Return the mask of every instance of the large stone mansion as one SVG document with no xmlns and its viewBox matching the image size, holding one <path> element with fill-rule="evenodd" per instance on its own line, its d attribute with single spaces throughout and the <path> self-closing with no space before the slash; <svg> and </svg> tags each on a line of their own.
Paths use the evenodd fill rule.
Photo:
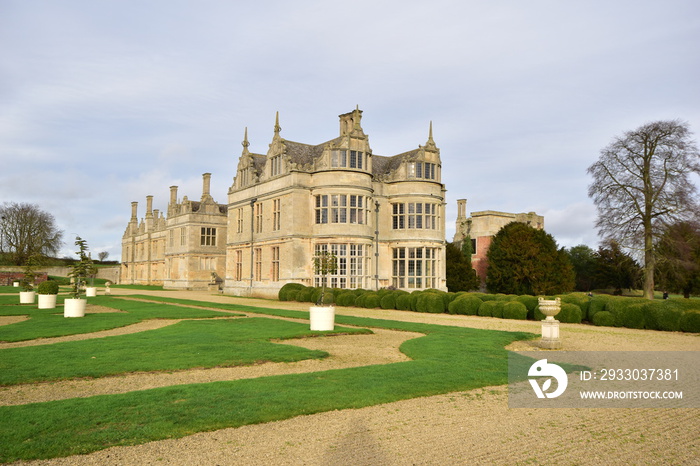
<svg viewBox="0 0 700 466">
<path fill-rule="evenodd" d="M 136 202 L 132 203 L 131 218 L 122 239 L 121 284 L 162 284 L 169 289 L 205 289 L 215 286 L 228 294 L 273 297 L 284 284 L 292 282 L 318 286 L 321 282 L 313 267 L 313 256 L 323 251 L 333 252 L 338 259 L 338 271 L 331 276 L 329 285 L 334 287 L 376 289 L 390 286 L 407 290 L 434 288 L 445 290 L 445 187 L 441 182 L 440 152 L 433 139 L 431 124 L 426 143 L 413 150 L 392 156 L 374 155 L 361 125 L 362 111 L 358 109 L 340 116 L 340 136 L 315 146 L 282 139 L 278 115 L 267 154 L 251 153 L 246 130 L 237 170 L 225 204 L 216 203 L 210 192 L 210 173 L 203 174 L 203 188 L 200 200 L 178 199 L 177 186 L 171 186 L 167 213 L 152 209 L 152 196 L 147 197 L 145 217 L 139 221 Z"/>
</svg>

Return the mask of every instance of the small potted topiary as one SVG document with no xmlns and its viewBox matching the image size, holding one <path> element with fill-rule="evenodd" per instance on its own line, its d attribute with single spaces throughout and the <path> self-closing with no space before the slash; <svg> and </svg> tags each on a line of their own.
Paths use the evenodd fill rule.
<svg viewBox="0 0 700 466">
<path fill-rule="evenodd" d="M 70 294 L 71 298 L 64 299 L 64 317 L 84 317 L 87 301 L 81 298 L 82 289 L 85 284 L 92 262 L 86 253 L 88 249 L 87 242 L 78 236 L 74 244 L 80 248 L 76 253 L 79 257 L 79 261 L 72 265 L 72 270 L 69 275 L 72 279 L 72 286 Z"/>
<path fill-rule="evenodd" d="M 30 256 L 25 265 L 24 276 L 21 280 L 21 286 L 23 291 L 20 291 L 20 304 L 33 304 L 35 300 L 34 282 L 36 277 L 34 269 L 37 261 L 34 255 Z"/>
<path fill-rule="evenodd" d="M 59 290 L 59 286 L 57 282 L 53 280 L 46 280 L 38 285 L 37 289 L 38 293 L 38 309 L 53 309 L 56 307 L 56 303 L 57 295 Z"/>
<path fill-rule="evenodd" d="M 337 269 L 337 259 L 335 255 L 326 251 L 320 251 L 313 259 L 313 264 L 316 275 L 321 275 L 321 292 L 316 302 L 316 306 L 310 307 L 310 330 L 315 331 L 332 331 L 334 327 L 335 308 L 331 305 L 325 305 L 327 275 L 336 273 Z"/>
</svg>

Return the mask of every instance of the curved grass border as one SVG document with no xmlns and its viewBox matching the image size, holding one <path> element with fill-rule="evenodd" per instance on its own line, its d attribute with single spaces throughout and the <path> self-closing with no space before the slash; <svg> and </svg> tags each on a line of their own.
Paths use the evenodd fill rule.
<svg viewBox="0 0 700 466">
<path fill-rule="evenodd" d="M 484 330 L 343 316 L 336 316 L 340 323 L 370 327 L 404 330 L 427 334 L 402 344 L 401 350 L 414 360 L 407 362 L 242 380 L 166 387 L 117 395 L 107 395 L 0 408 L 0 461 L 6 462 L 83 454 L 118 445 L 133 445 L 161 439 L 183 437 L 194 433 L 286 419 L 297 416 L 339 409 L 358 408 L 401 400 L 508 383 L 508 352 L 503 348 L 513 341 L 537 337 L 530 333 Z M 305 312 L 256 308 L 261 313 L 297 317 Z M 241 310 L 254 312 L 246 306 L 237 306 Z"/>
</svg>

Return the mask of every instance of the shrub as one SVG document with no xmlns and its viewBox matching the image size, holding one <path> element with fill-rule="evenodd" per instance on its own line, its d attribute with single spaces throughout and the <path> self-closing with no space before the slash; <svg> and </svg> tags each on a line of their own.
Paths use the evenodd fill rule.
<svg viewBox="0 0 700 466">
<path fill-rule="evenodd" d="M 397 295 L 396 302 L 396 309 L 401 310 L 406 310 L 406 311 L 410 310 L 411 296 L 412 295 L 408 293 L 402 294 L 404 293 Z"/>
<path fill-rule="evenodd" d="M 58 294 L 59 286 L 57 282 L 52 280 L 49 280 L 42 282 L 38 285 L 37 292 L 40 294 Z"/>
<path fill-rule="evenodd" d="M 340 306 L 345 306 L 350 307 L 355 306 L 356 295 L 352 292 L 345 292 L 341 294 L 336 298 L 336 304 Z"/>
<path fill-rule="evenodd" d="M 417 301 L 420 296 L 423 292 L 421 291 L 415 291 L 410 294 L 410 310 L 416 312 L 417 312 Z"/>
<path fill-rule="evenodd" d="M 363 307 L 368 308 L 380 308 L 380 299 L 381 299 L 379 294 L 375 292 L 371 292 L 363 294 L 364 299 L 363 302 Z"/>
<path fill-rule="evenodd" d="M 655 301 L 651 301 L 646 305 L 644 310 L 645 316 L 645 328 L 654 330 L 673 331 L 680 331 L 680 320 L 683 312 L 676 307 L 670 300 L 660 301 Z"/>
<path fill-rule="evenodd" d="M 693 310 L 687 311 L 681 316 L 680 321 L 680 329 L 685 332 L 691 332 L 696 333 L 700 332 L 700 311 Z"/>
<path fill-rule="evenodd" d="M 644 328 L 644 305 L 648 304 L 649 300 L 642 298 L 618 297 L 609 297 L 605 309 L 613 314 L 615 318 L 615 327 Z"/>
<path fill-rule="evenodd" d="M 278 295 L 278 299 L 281 301 L 291 301 L 294 299 L 290 299 L 288 293 L 291 291 L 297 291 L 303 288 L 305 288 L 304 285 L 296 283 L 287 283 L 279 290 Z"/>
<path fill-rule="evenodd" d="M 424 292 L 419 295 L 416 302 L 416 309 L 418 312 L 437 313 L 441 313 L 445 312 L 445 306 L 444 301 L 442 295 L 444 293 L 428 292 Z"/>
<path fill-rule="evenodd" d="M 359 295 L 356 293 L 354 304 L 355 307 L 365 307 L 364 302 L 366 298 L 366 296 L 369 292 L 363 290 L 363 292 Z"/>
<path fill-rule="evenodd" d="M 510 319 L 527 320 L 528 311 L 527 307 L 521 302 L 514 300 L 515 301 L 506 302 L 503 307 L 503 318 Z"/>
<path fill-rule="evenodd" d="M 312 300 L 312 295 L 314 291 L 314 288 L 310 287 L 305 287 L 299 290 L 298 291 L 295 300 L 298 302 L 311 302 Z"/>
<path fill-rule="evenodd" d="M 459 296 L 449 304 L 448 308 L 449 314 L 472 315 L 477 315 L 479 307 L 483 302 L 482 300 L 475 296 L 467 294 Z"/>
<path fill-rule="evenodd" d="M 502 301 L 492 300 L 484 301 L 479 307 L 477 313 L 479 316 L 496 317 L 502 318 L 503 314 L 503 305 L 506 304 Z"/>
<path fill-rule="evenodd" d="M 594 314 L 591 322 L 597 326 L 614 326 L 615 318 L 610 311 L 599 311 Z"/>
<path fill-rule="evenodd" d="M 593 317 L 597 312 L 606 311 L 606 304 L 610 301 L 611 297 L 606 295 L 595 295 L 589 299 L 589 304 L 588 311 L 586 317 L 587 321 L 593 322 Z"/>
<path fill-rule="evenodd" d="M 587 320 L 589 307 L 590 307 L 590 300 L 591 298 L 584 293 L 568 293 L 570 294 L 561 295 L 560 298 L 563 303 L 568 303 L 576 305 L 580 308 L 582 315 L 582 320 Z"/>
<path fill-rule="evenodd" d="M 534 311 L 538 304 L 538 298 L 534 296 L 530 295 L 521 295 L 516 297 L 515 296 L 515 301 L 519 302 L 525 305 L 528 311 Z"/>
<path fill-rule="evenodd" d="M 393 293 L 387 293 L 381 297 L 380 302 L 380 307 L 383 309 L 395 309 L 396 307 L 396 295 Z"/>
<path fill-rule="evenodd" d="M 291 289 L 286 292 L 286 301 L 296 301 L 296 297 L 300 290 L 296 289 Z"/>
</svg>

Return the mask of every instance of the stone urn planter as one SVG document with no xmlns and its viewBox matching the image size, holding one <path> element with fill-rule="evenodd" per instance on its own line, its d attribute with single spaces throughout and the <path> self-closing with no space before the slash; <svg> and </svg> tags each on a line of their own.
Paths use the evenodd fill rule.
<svg viewBox="0 0 700 466">
<path fill-rule="evenodd" d="M 554 300 L 548 300 L 541 298 L 538 298 L 538 303 L 540 312 L 546 316 L 546 320 L 552 321 L 556 315 L 560 312 L 561 308 L 561 299 L 557 298 Z"/>
<path fill-rule="evenodd" d="M 20 299 L 20 304 L 33 304 L 35 301 L 36 292 L 34 291 L 22 291 L 19 293 Z"/>
<path fill-rule="evenodd" d="M 562 349 L 562 344 L 559 332 L 559 321 L 553 318 L 561 311 L 561 299 L 557 298 L 554 300 L 547 300 L 540 297 L 538 299 L 539 311 L 547 317 L 542 321 L 542 338 L 539 347 L 546 349 Z"/>
<path fill-rule="evenodd" d="M 310 331 L 330 331 L 334 330 L 335 307 L 331 306 L 312 306 L 310 309 Z"/>
<path fill-rule="evenodd" d="M 67 298 L 64 302 L 64 317 L 84 317 L 86 308 L 87 300 L 78 298 Z"/>
<path fill-rule="evenodd" d="M 85 293 L 86 297 L 93 297 L 97 296 L 97 287 L 93 287 L 89 286 L 85 288 Z"/>
<path fill-rule="evenodd" d="M 13 281 L 13 287 L 19 287 L 19 281 Z"/>
</svg>

